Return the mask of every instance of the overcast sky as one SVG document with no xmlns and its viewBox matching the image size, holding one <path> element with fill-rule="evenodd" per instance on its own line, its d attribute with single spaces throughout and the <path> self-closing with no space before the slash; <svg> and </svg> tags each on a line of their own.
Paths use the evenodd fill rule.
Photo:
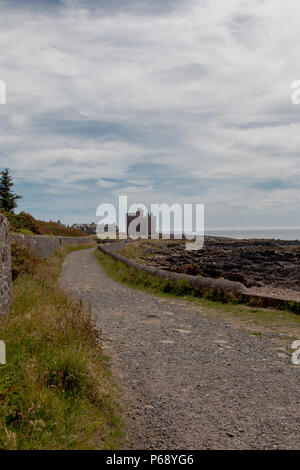
<svg viewBox="0 0 300 470">
<path fill-rule="evenodd" d="M 0 77 L 7 85 L 7 105 L 0 105 L 0 167 L 9 167 L 15 178 L 17 191 L 24 196 L 19 208 L 43 219 L 60 219 L 67 223 L 96 221 L 96 207 L 102 202 L 116 202 L 118 195 L 128 195 L 130 202 L 150 204 L 160 202 L 205 203 L 206 227 L 212 228 L 300 226 L 300 122 L 300 107 L 291 103 L 291 83 L 300 78 L 300 4 L 298 0 L 128 0 L 0 0 Z"/>
</svg>

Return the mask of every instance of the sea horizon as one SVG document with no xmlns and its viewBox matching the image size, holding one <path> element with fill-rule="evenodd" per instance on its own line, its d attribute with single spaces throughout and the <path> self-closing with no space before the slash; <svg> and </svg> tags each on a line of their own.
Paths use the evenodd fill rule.
<svg viewBox="0 0 300 470">
<path fill-rule="evenodd" d="M 242 228 L 238 229 L 209 229 L 205 230 L 205 236 L 216 236 L 232 238 L 241 239 L 250 239 L 254 238 L 261 239 L 278 239 L 287 241 L 300 240 L 300 228 L 268 228 L 264 229 L 252 228 Z"/>
</svg>

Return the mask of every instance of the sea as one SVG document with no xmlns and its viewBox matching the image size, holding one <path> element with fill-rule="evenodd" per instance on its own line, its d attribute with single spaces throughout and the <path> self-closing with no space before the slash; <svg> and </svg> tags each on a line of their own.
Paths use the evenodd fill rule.
<svg viewBox="0 0 300 470">
<path fill-rule="evenodd" d="M 263 239 L 269 239 L 292 240 L 300 240 L 300 228 L 295 228 L 291 229 L 234 229 L 212 230 L 205 230 L 205 236 L 213 236 L 226 237 L 238 239 L 250 239 L 254 238 Z"/>
</svg>

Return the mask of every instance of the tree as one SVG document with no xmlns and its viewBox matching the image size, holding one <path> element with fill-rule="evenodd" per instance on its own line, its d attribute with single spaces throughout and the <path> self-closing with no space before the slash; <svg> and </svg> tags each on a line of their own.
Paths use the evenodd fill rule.
<svg viewBox="0 0 300 470">
<path fill-rule="evenodd" d="M 11 190 L 14 185 L 12 181 L 12 177 L 9 172 L 9 168 L 6 168 L 0 172 L 0 207 L 5 211 L 13 213 L 15 208 L 17 207 L 17 201 L 23 197 L 16 194 Z"/>
</svg>

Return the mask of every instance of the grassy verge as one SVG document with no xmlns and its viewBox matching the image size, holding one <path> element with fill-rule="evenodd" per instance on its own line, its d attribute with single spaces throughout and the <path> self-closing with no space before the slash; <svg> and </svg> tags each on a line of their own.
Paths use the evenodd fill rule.
<svg viewBox="0 0 300 470">
<path fill-rule="evenodd" d="M 14 298 L 11 312 L 7 319 L 0 319 L 0 339 L 5 341 L 7 352 L 7 364 L 0 366 L 0 449 L 119 449 L 122 437 L 122 423 L 120 410 L 117 404 L 115 388 L 112 383 L 108 366 L 99 344 L 99 333 L 96 329 L 91 312 L 85 311 L 81 304 L 71 301 L 59 287 L 58 280 L 65 255 L 78 247 L 66 247 L 50 257 L 46 262 L 38 263 L 33 272 L 19 275 L 14 284 Z"/>
<path fill-rule="evenodd" d="M 185 280 L 173 282 L 162 280 L 143 271 L 138 271 L 133 268 L 129 268 L 124 264 L 113 259 L 99 250 L 95 250 L 95 256 L 102 269 L 111 277 L 116 281 L 121 282 L 132 288 L 143 290 L 149 293 L 173 299 L 181 299 L 193 303 L 198 311 L 204 310 L 200 307 L 205 307 L 205 311 L 212 316 L 219 318 L 223 318 L 230 322 L 254 334 L 261 334 L 271 332 L 277 332 L 283 340 L 300 339 L 300 316 L 287 311 L 282 311 L 267 309 L 251 308 L 244 305 L 232 303 L 225 301 L 227 299 L 209 299 L 210 293 L 203 297 L 198 297 L 191 294 L 189 285 Z"/>
</svg>

